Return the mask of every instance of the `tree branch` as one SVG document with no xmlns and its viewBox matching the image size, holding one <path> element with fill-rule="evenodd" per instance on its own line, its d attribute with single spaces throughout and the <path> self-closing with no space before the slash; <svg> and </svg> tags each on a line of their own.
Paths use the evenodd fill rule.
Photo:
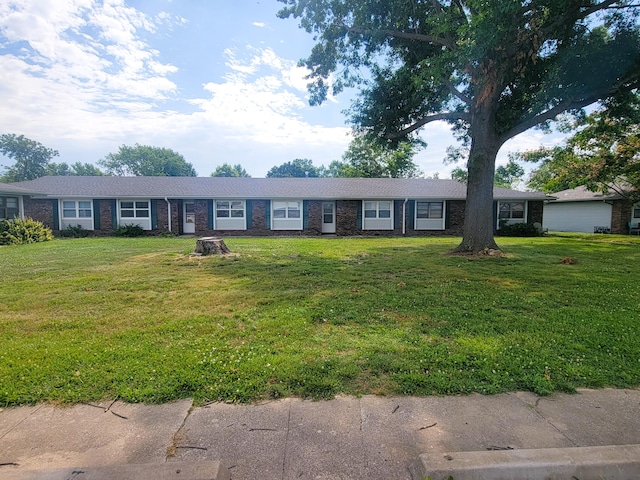
<svg viewBox="0 0 640 480">
<path fill-rule="evenodd" d="M 459 120 L 470 121 L 471 117 L 467 112 L 444 112 L 426 116 L 407 127 L 395 133 L 386 135 L 387 138 L 391 140 L 397 140 L 417 130 L 427 124 L 435 121 L 444 120 Z"/>
<path fill-rule="evenodd" d="M 453 50 L 455 49 L 455 43 L 443 38 L 429 35 L 391 30 L 369 30 L 357 27 L 350 27 L 343 23 L 343 27 L 350 33 L 354 33 L 371 36 L 377 33 L 382 33 L 387 36 L 397 38 L 426 42 L 444 46 Z"/>
<path fill-rule="evenodd" d="M 465 95 L 457 89 L 454 85 L 449 82 L 447 82 L 447 87 L 452 94 L 466 105 L 471 106 L 472 102 L 471 98 Z"/>
</svg>

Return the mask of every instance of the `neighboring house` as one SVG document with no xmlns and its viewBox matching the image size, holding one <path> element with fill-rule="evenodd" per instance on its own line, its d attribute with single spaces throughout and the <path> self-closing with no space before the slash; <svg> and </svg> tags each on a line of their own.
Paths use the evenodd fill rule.
<svg viewBox="0 0 640 480">
<path fill-rule="evenodd" d="M 33 191 L 13 184 L 0 183 L 0 220 L 3 220 L 17 218 L 24 218 L 24 197 L 33 194 Z"/>
<path fill-rule="evenodd" d="M 78 225 L 97 234 L 108 234 L 121 225 L 137 224 L 147 231 L 156 233 L 170 231 L 176 234 L 213 235 L 312 235 L 333 234 L 342 236 L 365 235 L 461 235 L 464 221 L 466 185 L 452 180 L 412 179 L 314 178 L 157 177 L 62 176 L 41 178 L 15 185 L 38 194 L 24 196 L 24 213 L 56 230 Z M 494 213 L 496 229 L 500 218 L 508 222 L 542 223 L 544 194 L 496 188 L 494 192 Z"/>
<path fill-rule="evenodd" d="M 544 204 L 544 212 L 543 227 L 553 231 L 580 232 L 590 233 L 607 232 L 621 234 L 629 234 L 629 222 L 637 228 L 640 221 L 640 204 L 633 205 L 626 199 L 620 195 L 612 192 L 605 194 L 590 191 L 583 187 L 566 190 L 552 194 L 553 199 Z"/>
</svg>

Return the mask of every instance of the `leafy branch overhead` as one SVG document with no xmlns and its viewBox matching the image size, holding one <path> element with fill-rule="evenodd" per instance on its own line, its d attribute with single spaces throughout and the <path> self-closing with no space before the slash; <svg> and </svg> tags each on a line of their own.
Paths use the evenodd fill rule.
<svg viewBox="0 0 640 480">
<path fill-rule="evenodd" d="M 569 137 L 566 144 L 552 148 L 543 148 L 521 154 L 521 158 L 526 161 L 539 163 L 538 168 L 532 172 L 528 186 L 550 193 L 583 185 L 593 191 L 607 192 L 613 191 L 633 201 L 640 201 L 640 94 L 627 92 L 604 103 L 603 107 L 571 126 L 578 129 L 577 133 Z"/>
<path fill-rule="evenodd" d="M 388 0 L 279 0 L 286 5 L 278 14 L 283 18 L 298 18 L 301 27 L 313 35 L 317 43 L 302 64 L 309 69 L 311 104 L 324 102 L 331 89 L 334 95 L 346 87 L 359 87 L 359 95 L 348 113 L 355 129 L 380 142 L 393 145 L 415 138 L 421 128 L 435 121 L 447 120 L 469 145 L 469 173 L 467 211 L 464 238 L 459 250 L 474 251 L 493 246 L 492 192 L 496 153 L 507 140 L 533 127 L 545 124 L 564 112 L 572 112 L 622 92 L 631 91 L 640 85 L 640 40 L 638 32 L 638 5 L 628 1 L 600 0 L 491 0 Z"/>
</svg>

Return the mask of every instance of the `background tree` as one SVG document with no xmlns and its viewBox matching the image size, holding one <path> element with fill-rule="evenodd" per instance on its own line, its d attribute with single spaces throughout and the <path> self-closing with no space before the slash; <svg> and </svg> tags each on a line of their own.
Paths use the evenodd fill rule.
<svg viewBox="0 0 640 480">
<path fill-rule="evenodd" d="M 552 148 L 543 148 L 521 154 L 521 159 L 541 164 L 531 175 L 527 185 L 551 193 L 583 185 L 590 190 L 606 193 L 611 190 L 633 201 L 640 201 L 640 94 L 635 91 L 622 94 L 603 103 L 603 107 L 583 118 L 579 118 L 575 124 L 569 127 L 579 129 L 576 133 L 569 137 L 563 145 Z"/>
<path fill-rule="evenodd" d="M 349 86 L 360 86 L 360 96 L 350 109 L 350 120 L 359 131 L 380 142 L 395 144 L 414 137 L 420 129 L 431 122 L 441 120 L 448 121 L 469 144 L 467 196 L 463 239 L 456 252 L 477 252 L 487 248 L 496 248 L 493 232 L 493 185 L 496 155 L 507 140 L 531 128 L 553 120 L 562 112 L 578 110 L 616 93 L 638 87 L 640 76 L 640 46 L 636 5 L 624 0 L 490 0 L 391 0 L 383 2 L 370 0 L 279 0 L 286 5 L 278 16 L 299 18 L 301 26 L 318 40 L 309 57 L 301 62 L 310 70 L 311 104 L 318 104 L 325 100 L 331 87 L 334 94 Z"/>
<path fill-rule="evenodd" d="M 59 155 L 58 151 L 45 147 L 40 143 L 25 137 L 24 135 L 8 134 L 0 135 L 0 152 L 7 157 L 14 160 L 14 164 L 6 168 L 4 174 L 0 177 L 0 181 L 7 183 L 25 181 L 35 179 L 47 175 L 47 167 L 52 158 Z"/>
<path fill-rule="evenodd" d="M 108 174 L 120 176 L 198 176 L 192 164 L 187 162 L 182 155 L 170 149 L 136 144 L 133 146 L 122 145 L 116 153 L 111 153 L 97 163 L 105 168 Z"/>
<path fill-rule="evenodd" d="M 421 172 L 412 159 L 420 145 L 407 142 L 403 142 L 395 148 L 389 148 L 364 136 L 356 136 L 352 141 L 343 156 L 344 167 L 341 176 L 379 178 L 385 177 L 398 178 L 410 178 L 419 176 Z"/>
<path fill-rule="evenodd" d="M 87 163 L 76 162 L 70 165 L 65 162 L 56 163 L 52 162 L 47 165 L 47 175 L 58 176 L 100 176 L 104 175 L 104 172 L 94 165 Z"/>
<path fill-rule="evenodd" d="M 225 163 L 216 167 L 214 172 L 209 176 L 214 177 L 243 177 L 248 178 L 250 176 L 243 167 L 239 164 L 232 165 Z"/>
<path fill-rule="evenodd" d="M 312 160 L 306 159 L 296 159 L 285 163 L 279 166 L 275 166 L 270 169 L 266 175 L 266 177 L 273 178 L 308 177 L 320 177 L 319 169 L 313 165 Z"/>
</svg>

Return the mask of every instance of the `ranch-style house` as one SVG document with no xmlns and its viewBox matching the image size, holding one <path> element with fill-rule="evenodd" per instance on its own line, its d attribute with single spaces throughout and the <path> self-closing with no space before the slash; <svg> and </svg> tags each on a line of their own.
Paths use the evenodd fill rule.
<svg viewBox="0 0 640 480">
<path fill-rule="evenodd" d="M 464 224 L 466 185 L 453 180 L 426 179 L 356 178 L 280 178 L 48 176 L 29 181 L 0 185 L 0 218 L 29 217 L 42 222 L 56 232 L 77 224 L 97 235 L 108 235 L 121 225 L 139 225 L 151 234 L 169 232 L 179 235 L 190 234 L 199 236 L 230 235 L 264 236 L 269 235 L 294 235 L 313 236 L 325 234 L 343 236 L 372 235 L 401 236 L 460 235 Z M 493 209 L 496 230 L 503 222 L 514 223 L 543 223 L 543 203 L 548 197 L 540 192 L 523 192 L 495 187 Z"/>
</svg>

